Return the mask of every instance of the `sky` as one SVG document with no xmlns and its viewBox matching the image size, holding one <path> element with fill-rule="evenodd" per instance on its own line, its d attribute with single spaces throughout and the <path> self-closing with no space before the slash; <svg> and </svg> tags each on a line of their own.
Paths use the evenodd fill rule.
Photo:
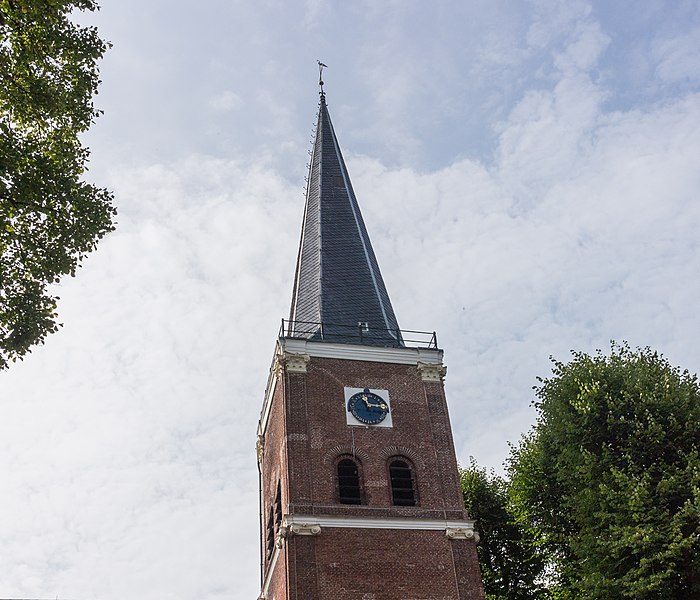
<svg viewBox="0 0 700 600">
<path fill-rule="evenodd" d="M 317 59 L 328 65 L 324 77 L 329 109 L 401 328 L 437 332 L 448 369 L 446 387 L 458 459 L 502 472 L 508 449 L 535 421 L 533 385 L 551 373 L 550 356 L 567 361 L 571 351 L 607 350 L 612 339 L 659 350 L 674 364 L 697 373 L 700 363 L 700 277 L 700 3 L 681 0 L 471 0 L 241 1 L 103 0 L 99 14 L 78 16 L 81 23 L 96 24 L 113 46 L 101 64 L 102 85 L 95 104 L 106 112 L 84 138 L 92 153 L 88 180 L 113 190 L 119 212 L 117 230 L 103 240 L 78 273 L 56 285 L 62 329 L 0 377 L 3 414 L 0 425 L 0 597 L 81 600 L 213 600 L 255 598 L 259 591 L 258 501 L 255 432 L 280 321 L 288 314 L 304 200 L 304 180 L 318 100 Z"/>
</svg>

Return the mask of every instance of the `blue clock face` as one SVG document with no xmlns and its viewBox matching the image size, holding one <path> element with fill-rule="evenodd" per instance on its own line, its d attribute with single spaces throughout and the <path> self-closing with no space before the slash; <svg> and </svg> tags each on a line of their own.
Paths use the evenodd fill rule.
<svg viewBox="0 0 700 600">
<path fill-rule="evenodd" d="M 389 407 L 386 401 L 376 394 L 372 393 L 367 387 L 361 392 L 357 393 L 350 397 L 348 404 L 348 411 L 359 421 L 365 424 L 371 425 L 375 425 L 383 421 L 389 412 Z"/>
</svg>

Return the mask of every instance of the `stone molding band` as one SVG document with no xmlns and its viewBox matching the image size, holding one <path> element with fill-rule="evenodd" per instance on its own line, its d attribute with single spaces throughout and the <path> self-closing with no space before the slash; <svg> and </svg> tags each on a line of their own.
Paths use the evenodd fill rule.
<svg viewBox="0 0 700 600">
<path fill-rule="evenodd" d="M 305 354 L 312 357 L 325 358 L 335 358 L 360 361 L 415 365 L 419 363 L 442 365 L 443 351 L 438 349 L 415 347 L 387 348 L 376 346 L 365 346 L 357 344 L 345 344 L 329 342 L 315 342 L 307 339 L 289 338 L 278 338 L 278 351 L 287 354 Z"/>
<path fill-rule="evenodd" d="M 452 539 L 473 539 L 469 532 L 476 535 L 473 520 L 414 519 L 399 517 L 372 517 L 350 516 L 346 517 L 311 515 L 294 515 L 285 515 L 283 522 L 285 526 L 302 525 L 310 527 L 317 526 L 321 528 L 354 528 L 377 529 L 402 529 L 417 530 L 454 531 L 454 535 L 447 535 Z"/>
</svg>

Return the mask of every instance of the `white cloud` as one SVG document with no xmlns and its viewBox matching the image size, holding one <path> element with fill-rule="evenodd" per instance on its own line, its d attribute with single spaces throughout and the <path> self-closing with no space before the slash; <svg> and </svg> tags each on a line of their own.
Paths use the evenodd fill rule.
<svg viewBox="0 0 700 600">
<path fill-rule="evenodd" d="M 303 22 L 306 28 L 312 28 L 318 25 L 323 12 L 329 10 L 330 5 L 324 0 L 305 0 L 305 10 Z"/>
<path fill-rule="evenodd" d="M 656 73 L 660 80 L 665 83 L 691 83 L 700 81 L 700 27 L 696 27 L 689 32 L 669 38 L 656 39 L 652 48 L 652 54 L 657 64 Z"/>
<path fill-rule="evenodd" d="M 213 97 L 209 101 L 209 106 L 216 110 L 224 112 L 235 110 L 241 107 L 242 103 L 241 97 L 233 91 L 227 90 Z"/>
<path fill-rule="evenodd" d="M 577 25 L 572 35 L 572 39 L 561 53 L 555 53 L 555 65 L 563 72 L 588 71 L 595 67 L 601 55 L 610 42 L 610 38 L 602 32 L 600 25 L 595 22 L 584 22 Z"/>
<path fill-rule="evenodd" d="M 589 2 L 581 0 L 560 0 L 553 2 L 546 0 L 532 0 L 531 4 L 533 8 L 533 18 L 527 33 L 527 44 L 536 48 L 546 48 L 552 45 L 553 41 L 562 36 L 567 36 L 571 30 L 575 28 L 577 23 L 587 20 L 591 12 L 591 6 Z"/>
</svg>

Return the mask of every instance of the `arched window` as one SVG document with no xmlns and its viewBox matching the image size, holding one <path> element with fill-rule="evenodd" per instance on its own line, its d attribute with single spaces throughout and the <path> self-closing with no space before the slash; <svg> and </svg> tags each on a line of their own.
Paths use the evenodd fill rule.
<svg viewBox="0 0 700 600">
<path fill-rule="evenodd" d="M 267 560 L 269 560 L 274 552 L 275 544 L 274 512 L 273 507 L 270 507 L 267 522 L 267 537 L 266 541 L 267 549 Z"/>
<path fill-rule="evenodd" d="M 339 502 L 345 504 L 361 504 L 361 492 L 359 470 L 357 463 L 353 459 L 345 458 L 340 460 L 337 464 L 338 496 Z"/>
<path fill-rule="evenodd" d="M 408 461 L 401 459 L 393 459 L 390 463 L 389 467 L 392 495 L 392 503 L 396 506 L 416 506 L 415 479 L 413 469 Z"/>
<path fill-rule="evenodd" d="M 270 559 L 274 551 L 275 545 L 275 538 L 282 520 L 281 486 L 279 480 L 274 504 L 270 506 L 267 522 L 267 558 Z"/>
<path fill-rule="evenodd" d="M 281 490 L 281 483 L 279 480 L 278 483 L 275 501 L 275 531 L 277 531 L 282 521 L 282 513 Z"/>
</svg>

